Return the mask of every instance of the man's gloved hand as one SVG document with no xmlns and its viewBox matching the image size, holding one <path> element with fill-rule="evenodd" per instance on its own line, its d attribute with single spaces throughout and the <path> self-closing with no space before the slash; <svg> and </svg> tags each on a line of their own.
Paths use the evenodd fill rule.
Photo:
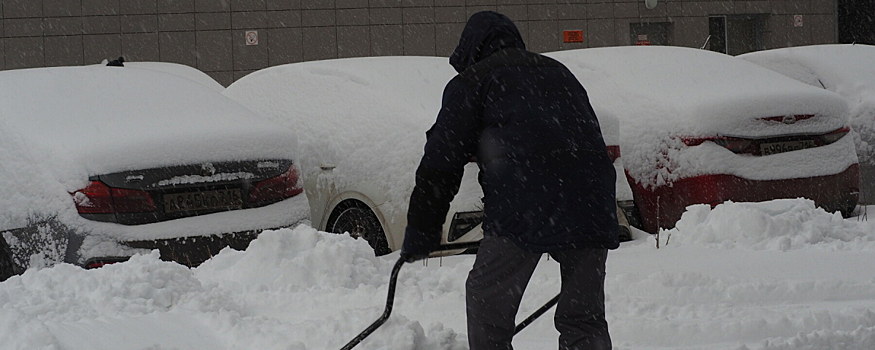
<svg viewBox="0 0 875 350">
<path fill-rule="evenodd" d="M 405 235 L 400 255 L 403 260 L 409 263 L 410 262 L 427 258 L 432 251 L 437 248 L 440 243 L 440 234 L 432 234 L 426 233 L 410 226 L 406 226 Z"/>
</svg>

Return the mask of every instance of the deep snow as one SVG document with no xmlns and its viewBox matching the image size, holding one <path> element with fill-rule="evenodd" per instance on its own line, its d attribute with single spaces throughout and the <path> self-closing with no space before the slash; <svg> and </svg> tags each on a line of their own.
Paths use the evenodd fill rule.
<svg viewBox="0 0 875 350">
<path fill-rule="evenodd" d="M 323 233 L 303 225 L 296 228 L 266 232 L 244 252 L 227 249 L 196 269 L 160 261 L 156 253 L 135 256 L 131 261 L 89 271 L 65 264 L 30 271 L 0 283 L 0 343 L 4 349 L 333 349 L 341 347 L 382 313 L 389 273 L 398 253 L 376 259 L 367 243 L 341 235 Z M 815 208 L 810 200 L 798 199 L 756 203 L 726 203 L 713 208 L 693 205 L 673 230 L 660 232 L 660 249 L 656 248 L 656 237 L 636 231 L 636 239 L 609 253 L 606 287 L 608 320 L 616 349 L 875 349 L 875 223 L 858 217 L 847 219 Z M 464 281 L 474 257 L 456 256 L 405 265 L 400 274 L 395 309 L 387 322 L 356 349 L 396 349 L 443 350 L 467 349 L 464 310 Z M 545 257 L 536 272 L 524 298 L 519 320 L 550 299 L 558 289 L 558 266 Z M 514 343 L 517 350 L 555 348 L 557 332 L 552 328 L 551 311 L 517 336 Z"/>
</svg>

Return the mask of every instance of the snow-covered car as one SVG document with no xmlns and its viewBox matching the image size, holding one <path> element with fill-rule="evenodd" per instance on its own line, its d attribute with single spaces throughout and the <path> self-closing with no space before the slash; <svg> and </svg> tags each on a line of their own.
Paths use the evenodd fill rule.
<svg viewBox="0 0 875 350">
<path fill-rule="evenodd" d="M 587 89 L 593 105 L 612 112 L 619 118 L 623 163 L 644 230 L 653 233 L 660 228 L 671 228 L 690 204 L 718 204 L 725 201 L 752 202 L 783 198 L 805 197 L 813 200 L 826 210 L 848 212 L 856 206 L 859 188 L 859 168 L 852 137 L 844 137 L 849 131 L 847 105 L 841 97 L 829 91 L 812 87 L 741 59 L 708 51 L 677 47 L 614 47 L 561 51 L 547 54 L 568 66 Z"/>
<path fill-rule="evenodd" d="M 312 225 L 319 230 L 341 233 L 348 232 L 353 236 L 366 238 L 378 255 L 400 249 L 406 224 L 406 213 L 414 182 L 414 174 L 423 153 L 425 133 L 432 124 L 440 108 L 443 87 L 456 73 L 443 57 L 372 57 L 296 63 L 269 68 L 247 75 L 229 86 L 223 93 L 263 116 L 286 126 L 299 142 L 300 160 L 305 190 L 310 202 Z M 442 243 L 475 241 L 481 239 L 482 191 L 477 181 L 478 168 L 473 161 L 466 167 L 459 193 L 453 201 L 444 225 Z M 606 113 L 608 128 L 613 134 L 604 136 L 609 143 L 614 140 L 614 159 L 618 159 L 619 122 Z"/>
<path fill-rule="evenodd" d="M 264 69 L 248 75 L 231 84 L 223 93 L 266 118 L 283 125 L 299 142 L 296 148 L 300 153 L 299 163 L 306 193 L 309 200 L 313 227 L 328 232 L 345 233 L 366 239 L 379 256 L 401 248 L 406 222 L 406 211 L 414 183 L 414 172 L 423 153 L 426 132 L 433 122 L 440 107 L 443 86 L 456 74 L 445 59 L 418 57 L 379 57 L 329 60 L 288 64 Z M 472 162 L 466 167 L 459 193 L 451 204 L 443 232 L 443 242 L 461 243 L 481 239 L 482 192 L 477 181 L 478 167 Z"/>
<path fill-rule="evenodd" d="M 99 65 L 0 71 L 0 243 L 0 274 L 3 278 L 26 269 L 64 262 L 90 268 L 126 259 L 134 254 L 159 249 L 163 258 L 194 267 L 226 246 L 242 249 L 262 230 L 289 226 L 307 219 L 309 211 L 292 151 L 294 142 L 276 126 L 219 93 L 192 80 L 154 70 Z"/>
<path fill-rule="evenodd" d="M 808 84 L 835 92 L 845 98 L 850 107 L 850 122 L 860 163 L 861 186 L 860 191 L 860 204 L 875 205 L 875 63 L 875 46 L 867 45 L 815 45 L 760 51 L 737 56 Z"/>
</svg>

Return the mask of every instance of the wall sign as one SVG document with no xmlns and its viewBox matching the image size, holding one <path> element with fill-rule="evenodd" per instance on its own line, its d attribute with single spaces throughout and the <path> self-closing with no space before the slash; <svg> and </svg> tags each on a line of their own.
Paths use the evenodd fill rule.
<svg viewBox="0 0 875 350">
<path fill-rule="evenodd" d="M 794 22 L 794 27 L 803 27 L 803 16 L 801 15 L 794 15 L 793 24 Z"/>
<path fill-rule="evenodd" d="M 256 45 L 258 45 L 258 40 L 259 42 L 258 36 L 258 32 L 256 31 L 246 31 L 245 34 L 245 41 L 247 46 Z"/>
</svg>

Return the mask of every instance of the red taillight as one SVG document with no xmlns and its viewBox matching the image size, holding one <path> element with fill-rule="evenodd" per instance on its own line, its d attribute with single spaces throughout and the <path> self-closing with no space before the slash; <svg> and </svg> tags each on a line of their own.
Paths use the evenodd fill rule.
<svg viewBox="0 0 875 350">
<path fill-rule="evenodd" d="M 112 202 L 112 196 L 110 187 L 98 181 L 92 181 L 89 185 L 82 189 L 73 193 L 74 202 L 79 213 L 84 214 L 109 214 L 114 213 Z"/>
<path fill-rule="evenodd" d="M 612 162 L 614 162 L 619 158 L 621 157 L 620 148 L 618 145 L 613 145 L 611 146 L 607 146 L 607 152 Z"/>
<path fill-rule="evenodd" d="M 820 137 L 824 144 L 830 144 L 836 142 L 850 132 L 850 127 L 845 127 L 831 132 L 821 136 Z"/>
<path fill-rule="evenodd" d="M 270 200 L 275 200 L 289 198 L 299 194 L 303 191 L 302 187 L 298 184 L 299 174 L 295 166 L 291 166 L 289 170 L 282 174 L 256 183 L 249 197 L 249 202 L 258 202 Z"/>
<path fill-rule="evenodd" d="M 84 188 L 73 193 L 74 201 L 77 209 L 80 214 L 102 214 L 125 213 L 148 212 L 155 211 L 156 207 L 150 195 L 146 191 L 112 188 L 99 181 L 92 181 Z"/>
</svg>

